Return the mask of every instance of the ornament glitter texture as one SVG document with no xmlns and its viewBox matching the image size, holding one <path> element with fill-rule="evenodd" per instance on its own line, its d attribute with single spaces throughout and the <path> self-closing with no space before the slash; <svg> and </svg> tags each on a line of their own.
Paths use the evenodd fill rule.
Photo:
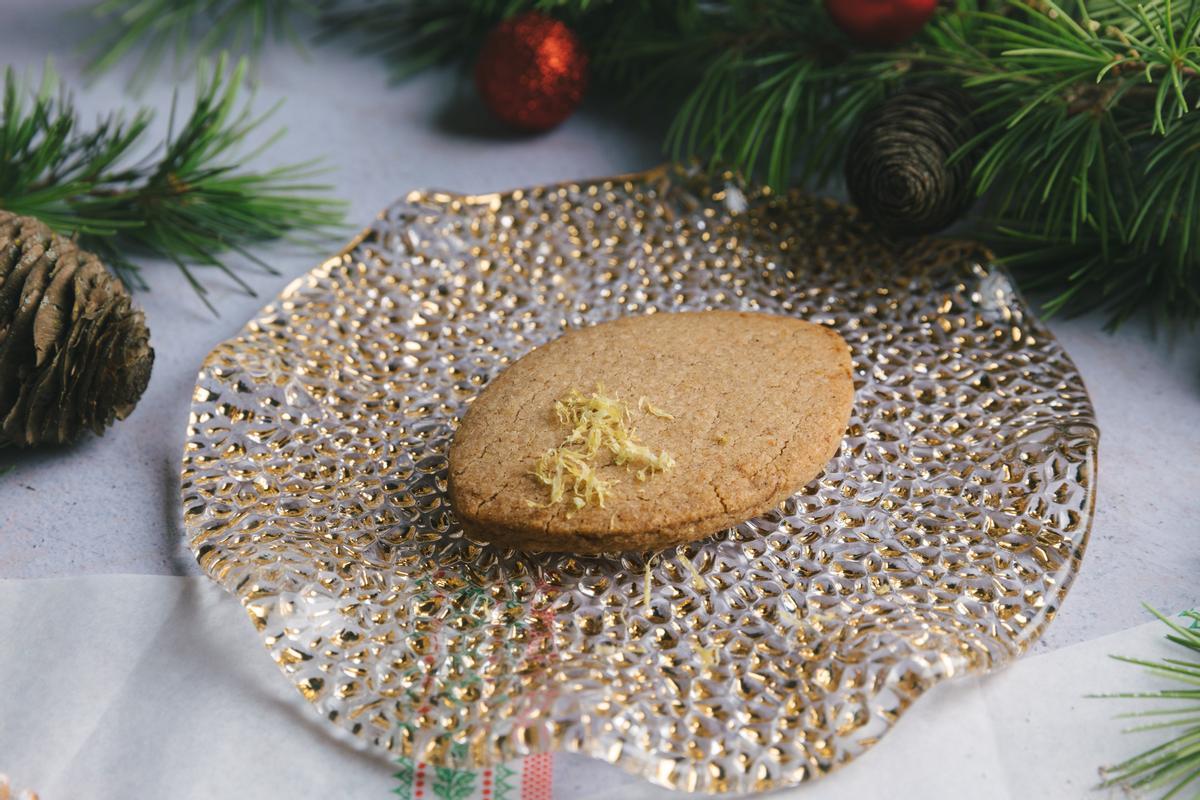
<svg viewBox="0 0 1200 800">
<path fill-rule="evenodd" d="M 575 34 L 562 22 L 537 12 L 528 12 L 502 22 L 489 33 L 480 52 L 475 68 L 475 82 L 483 102 L 496 118 L 516 128 L 529 131 L 545 131 L 563 122 L 582 101 L 587 82 L 587 55 Z"/>
<path fill-rule="evenodd" d="M 938 0 L 825 0 L 825 7 L 835 24 L 854 41 L 863 45 L 890 46 L 904 42 L 920 31 L 932 16 L 938 5 Z"/>
<path fill-rule="evenodd" d="M 72 442 L 85 428 L 99 434 L 115 420 L 129 416 L 148 384 L 154 357 L 142 311 L 134 308 L 126 288 L 106 270 L 97 257 L 56 234 L 38 220 L 0 211 L 0 445 L 29 446 Z"/>
</svg>

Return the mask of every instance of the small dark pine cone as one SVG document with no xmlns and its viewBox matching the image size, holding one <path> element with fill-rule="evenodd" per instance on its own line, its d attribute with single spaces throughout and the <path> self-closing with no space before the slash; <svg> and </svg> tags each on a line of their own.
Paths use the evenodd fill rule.
<svg viewBox="0 0 1200 800">
<path fill-rule="evenodd" d="M 0 445 L 30 446 L 71 442 L 86 428 L 99 434 L 115 420 L 128 417 L 148 384 L 154 355 L 142 312 L 134 308 L 126 288 L 108 273 L 97 257 L 56 234 L 38 220 L 0 211 Z"/>
<path fill-rule="evenodd" d="M 866 113 L 849 145 L 845 172 L 848 191 L 864 217 L 893 235 L 920 235 L 940 230 L 962 216 L 972 204 L 970 176 L 975 160 L 964 157 L 948 165 L 948 158 L 978 133 L 972 116 L 973 104 L 967 94 L 953 87 L 920 87 L 899 92 Z"/>
</svg>

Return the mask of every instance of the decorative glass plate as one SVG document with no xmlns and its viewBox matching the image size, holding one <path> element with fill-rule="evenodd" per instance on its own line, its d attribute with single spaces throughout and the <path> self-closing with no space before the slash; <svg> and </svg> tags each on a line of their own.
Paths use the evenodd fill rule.
<svg viewBox="0 0 1200 800">
<path fill-rule="evenodd" d="M 1079 567 L 1092 519 L 1097 430 L 1084 385 L 1067 355 L 978 246 L 953 240 L 890 244 L 838 205 L 671 167 L 639 175 L 479 196 L 417 191 L 387 211 L 346 250 L 298 280 L 204 362 L 195 391 L 183 465 L 182 499 L 190 544 L 205 571 L 239 597 L 282 671 L 326 719 L 380 751 L 465 768 L 546 750 L 576 751 L 609 761 L 665 787 L 705 792 L 747 792 L 785 786 L 828 772 L 867 750 L 923 692 L 944 678 L 1002 667 L 1030 646 L 1055 613 Z M 445 498 L 446 452 L 458 418 L 484 385 L 514 359 L 568 329 L 631 314 L 710 308 L 750 309 L 798 316 L 835 327 L 853 348 L 856 407 L 841 449 L 821 476 L 774 511 L 705 540 L 662 553 L 591 557 L 521 555 L 464 539 Z"/>
</svg>

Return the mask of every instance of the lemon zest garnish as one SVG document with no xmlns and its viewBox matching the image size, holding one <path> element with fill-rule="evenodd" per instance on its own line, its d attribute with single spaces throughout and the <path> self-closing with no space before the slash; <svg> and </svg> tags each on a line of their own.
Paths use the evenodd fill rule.
<svg viewBox="0 0 1200 800">
<path fill-rule="evenodd" d="M 604 509 L 609 490 L 618 481 L 602 479 L 598 473 L 597 458 L 602 451 L 609 451 L 614 465 L 625 465 L 634 470 L 638 480 L 643 481 L 654 473 L 669 470 L 675 466 L 675 460 L 664 451 L 656 453 L 638 440 L 630 421 L 629 409 L 623 401 L 605 395 L 603 385 L 597 384 L 595 391 L 587 396 L 573 388 L 566 397 L 555 401 L 554 410 L 559 423 L 571 429 L 561 445 L 543 452 L 532 475 L 550 489 L 549 506 L 564 501 L 570 492 L 572 504 L 576 510 L 593 503 Z"/>
<path fill-rule="evenodd" d="M 801 619 L 792 611 L 782 604 L 778 608 L 778 617 L 784 622 L 792 627 L 799 627 L 803 624 Z"/>
<path fill-rule="evenodd" d="M 639 409 L 651 415 L 668 420 L 674 420 L 675 416 L 653 405 L 646 397 L 642 396 L 639 400 Z"/>
<path fill-rule="evenodd" d="M 647 563 L 644 570 L 643 593 L 643 605 L 646 611 L 651 610 L 651 569 L 649 564 Z"/>
<path fill-rule="evenodd" d="M 651 609 L 651 583 L 652 579 L 651 572 L 651 567 L 653 558 L 649 558 L 644 565 L 643 580 L 643 606 L 648 613 Z"/>
<path fill-rule="evenodd" d="M 715 438 L 716 443 L 723 446 L 727 444 L 729 440 L 725 434 L 718 434 Z"/>
<path fill-rule="evenodd" d="M 691 574 L 693 586 L 700 591 L 706 591 L 709 587 L 707 583 L 692 561 L 682 552 L 678 552 L 678 560 L 687 567 Z"/>
</svg>

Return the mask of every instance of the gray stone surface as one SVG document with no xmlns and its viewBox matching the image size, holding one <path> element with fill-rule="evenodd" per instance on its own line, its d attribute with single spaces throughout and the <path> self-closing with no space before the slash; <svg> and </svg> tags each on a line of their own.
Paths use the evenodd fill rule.
<svg viewBox="0 0 1200 800">
<path fill-rule="evenodd" d="M 282 274 L 243 273 L 260 296 L 248 298 L 215 272 L 205 276 L 220 317 L 213 317 L 191 293 L 181 275 L 169 264 L 148 264 L 144 272 L 153 289 L 137 296 L 148 317 L 158 361 L 148 390 L 136 412 L 102 438 L 89 438 L 71 449 L 0 453 L 0 468 L 13 467 L 0 478 L 0 579 L 109 573 L 192 574 L 199 572 L 182 546 L 178 522 L 178 466 L 193 379 L 203 356 L 295 277 L 341 246 L 333 241 L 325 251 L 296 252 L 274 247 L 260 251 Z M 450 73 L 428 74 L 398 86 L 389 85 L 382 63 L 345 43 L 314 44 L 303 55 L 285 46 L 272 47 L 257 68 L 257 109 L 285 100 L 274 121 L 288 128 L 287 136 L 255 163 L 264 166 L 324 155 L 336 193 L 350 202 L 349 218 L 356 228 L 397 197 L 418 186 L 477 192 L 645 169 L 661 160 L 655 124 L 624 119 L 610 110 L 588 107 L 549 135 L 525 138 L 496 133 L 469 99 L 470 87 Z M 1111 335 L 1102 330 L 1103 316 L 1092 315 L 1050 324 L 1083 372 L 1102 427 L 1097 511 L 1091 545 L 1073 591 L 1039 648 L 1059 647 L 1145 622 L 1143 602 L 1171 611 L 1200 603 L 1200 341 L 1194 332 L 1155 336 L 1138 321 Z M 6 63 L 35 77 L 49 55 L 89 116 L 141 102 L 162 109 L 157 123 L 162 130 L 174 85 L 169 69 L 163 69 L 138 97 L 131 96 L 123 73 L 85 83 L 76 44 L 88 29 L 87 19 L 62 19 L 74 0 L 5 0 L 0 6 L 0 50 Z M 180 82 L 182 95 L 190 93 L 191 79 Z"/>
</svg>

